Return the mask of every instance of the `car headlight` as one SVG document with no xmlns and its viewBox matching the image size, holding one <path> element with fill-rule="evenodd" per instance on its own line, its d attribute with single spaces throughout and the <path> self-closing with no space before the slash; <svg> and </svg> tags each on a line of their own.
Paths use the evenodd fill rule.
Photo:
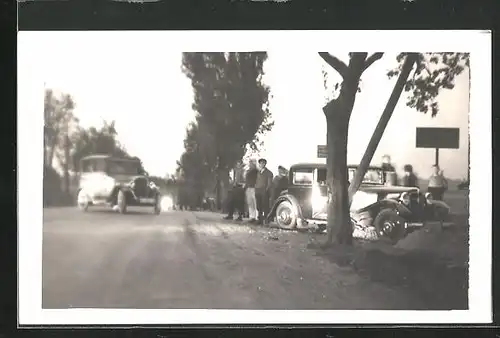
<svg viewBox="0 0 500 338">
<path fill-rule="evenodd" d="M 168 210 L 172 208 L 173 206 L 173 199 L 169 196 L 163 196 L 161 199 L 161 209 L 164 210 Z"/>
<path fill-rule="evenodd" d="M 368 193 L 363 191 L 359 191 L 354 194 L 352 201 L 350 209 L 352 211 L 356 211 L 366 207 L 373 204 L 377 202 L 378 198 L 377 194 L 373 193 Z"/>
<path fill-rule="evenodd" d="M 401 194 L 400 201 L 405 205 L 409 205 L 411 200 L 410 199 L 410 194 L 405 192 L 406 193 Z"/>
<path fill-rule="evenodd" d="M 428 191 L 425 195 L 425 199 L 428 201 L 433 199 L 433 197 L 431 193 L 429 192 Z"/>
</svg>

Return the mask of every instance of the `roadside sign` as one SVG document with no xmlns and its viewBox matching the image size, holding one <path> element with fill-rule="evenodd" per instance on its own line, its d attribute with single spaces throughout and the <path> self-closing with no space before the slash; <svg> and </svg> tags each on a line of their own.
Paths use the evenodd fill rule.
<svg viewBox="0 0 500 338">
<path fill-rule="evenodd" d="M 328 150 L 326 145 L 318 145 L 317 148 L 317 157 L 320 158 L 327 158 Z"/>
<path fill-rule="evenodd" d="M 435 148 L 435 164 L 439 166 L 439 149 L 459 149 L 459 128 L 432 128 L 416 127 L 416 148 Z"/>
<path fill-rule="evenodd" d="M 459 128 L 428 128 L 416 127 L 416 148 L 429 148 L 452 149 L 459 149 Z"/>
</svg>

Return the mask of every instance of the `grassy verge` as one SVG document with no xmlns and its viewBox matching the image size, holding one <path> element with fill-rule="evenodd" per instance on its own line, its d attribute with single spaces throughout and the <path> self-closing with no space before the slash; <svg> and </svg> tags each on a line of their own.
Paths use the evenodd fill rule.
<svg viewBox="0 0 500 338">
<path fill-rule="evenodd" d="M 423 229 L 413 233 L 401 241 L 395 246 L 391 246 L 378 242 L 370 242 L 356 241 L 353 247 L 341 247 L 323 248 L 317 247 L 317 253 L 325 257 L 339 266 L 351 268 L 364 278 L 396 288 L 403 288 L 427 304 L 429 310 L 468 309 L 468 227 L 458 226 L 443 230 L 435 229 Z"/>
</svg>

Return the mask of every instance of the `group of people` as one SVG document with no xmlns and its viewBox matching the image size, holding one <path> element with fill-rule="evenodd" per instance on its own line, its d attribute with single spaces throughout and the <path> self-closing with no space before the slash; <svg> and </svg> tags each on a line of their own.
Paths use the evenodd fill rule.
<svg viewBox="0 0 500 338">
<path fill-rule="evenodd" d="M 432 166 L 432 173 L 429 179 L 428 187 L 427 192 L 431 193 L 434 199 L 439 200 L 443 200 L 444 193 L 448 188 L 448 183 L 444 175 L 443 170 L 442 171 L 437 163 Z M 419 187 L 418 181 L 417 177 L 413 171 L 413 167 L 410 163 L 403 166 L 404 174 L 401 180 L 401 185 L 408 187 Z M 390 162 L 390 158 L 386 154 L 383 159 L 382 167 L 384 171 L 395 172 L 394 168 Z"/>
<path fill-rule="evenodd" d="M 235 220 L 242 221 L 248 207 L 248 215 L 250 223 L 267 224 L 267 216 L 273 203 L 282 191 L 287 189 L 288 185 L 288 171 L 282 166 L 278 166 L 278 175 L 274 176 L 272 172 L 267 167 L 267 159 L 260 158 L 257 164 L 255 160 L 249 160 L 248 168 L 244 174 L 240 171 L 235 175 L 233 189 L 230 191 L 227 202 L 228 215 L 223 219 L 232 220 L 236 211 L 238 212 L 238 216 Z"/>
</svg>

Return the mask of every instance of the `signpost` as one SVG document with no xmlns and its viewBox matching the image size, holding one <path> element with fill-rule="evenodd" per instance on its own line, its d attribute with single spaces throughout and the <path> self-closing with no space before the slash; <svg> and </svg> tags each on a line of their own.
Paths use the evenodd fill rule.
<svg viewBox="0 0 500 338">
<path fill-rule="evenodd" d="M 436 128 L 416 127 L 416 148 L 435 148 L 435 164 L 439 166 L 439 149 L 459 149 L 459 128 Z"/>
<path fill-rule="evenodd" d="M 318 145 L 317 148 L 317 158 L 327 158 L 328 150 L 326 145 Z"/>
</svg>

